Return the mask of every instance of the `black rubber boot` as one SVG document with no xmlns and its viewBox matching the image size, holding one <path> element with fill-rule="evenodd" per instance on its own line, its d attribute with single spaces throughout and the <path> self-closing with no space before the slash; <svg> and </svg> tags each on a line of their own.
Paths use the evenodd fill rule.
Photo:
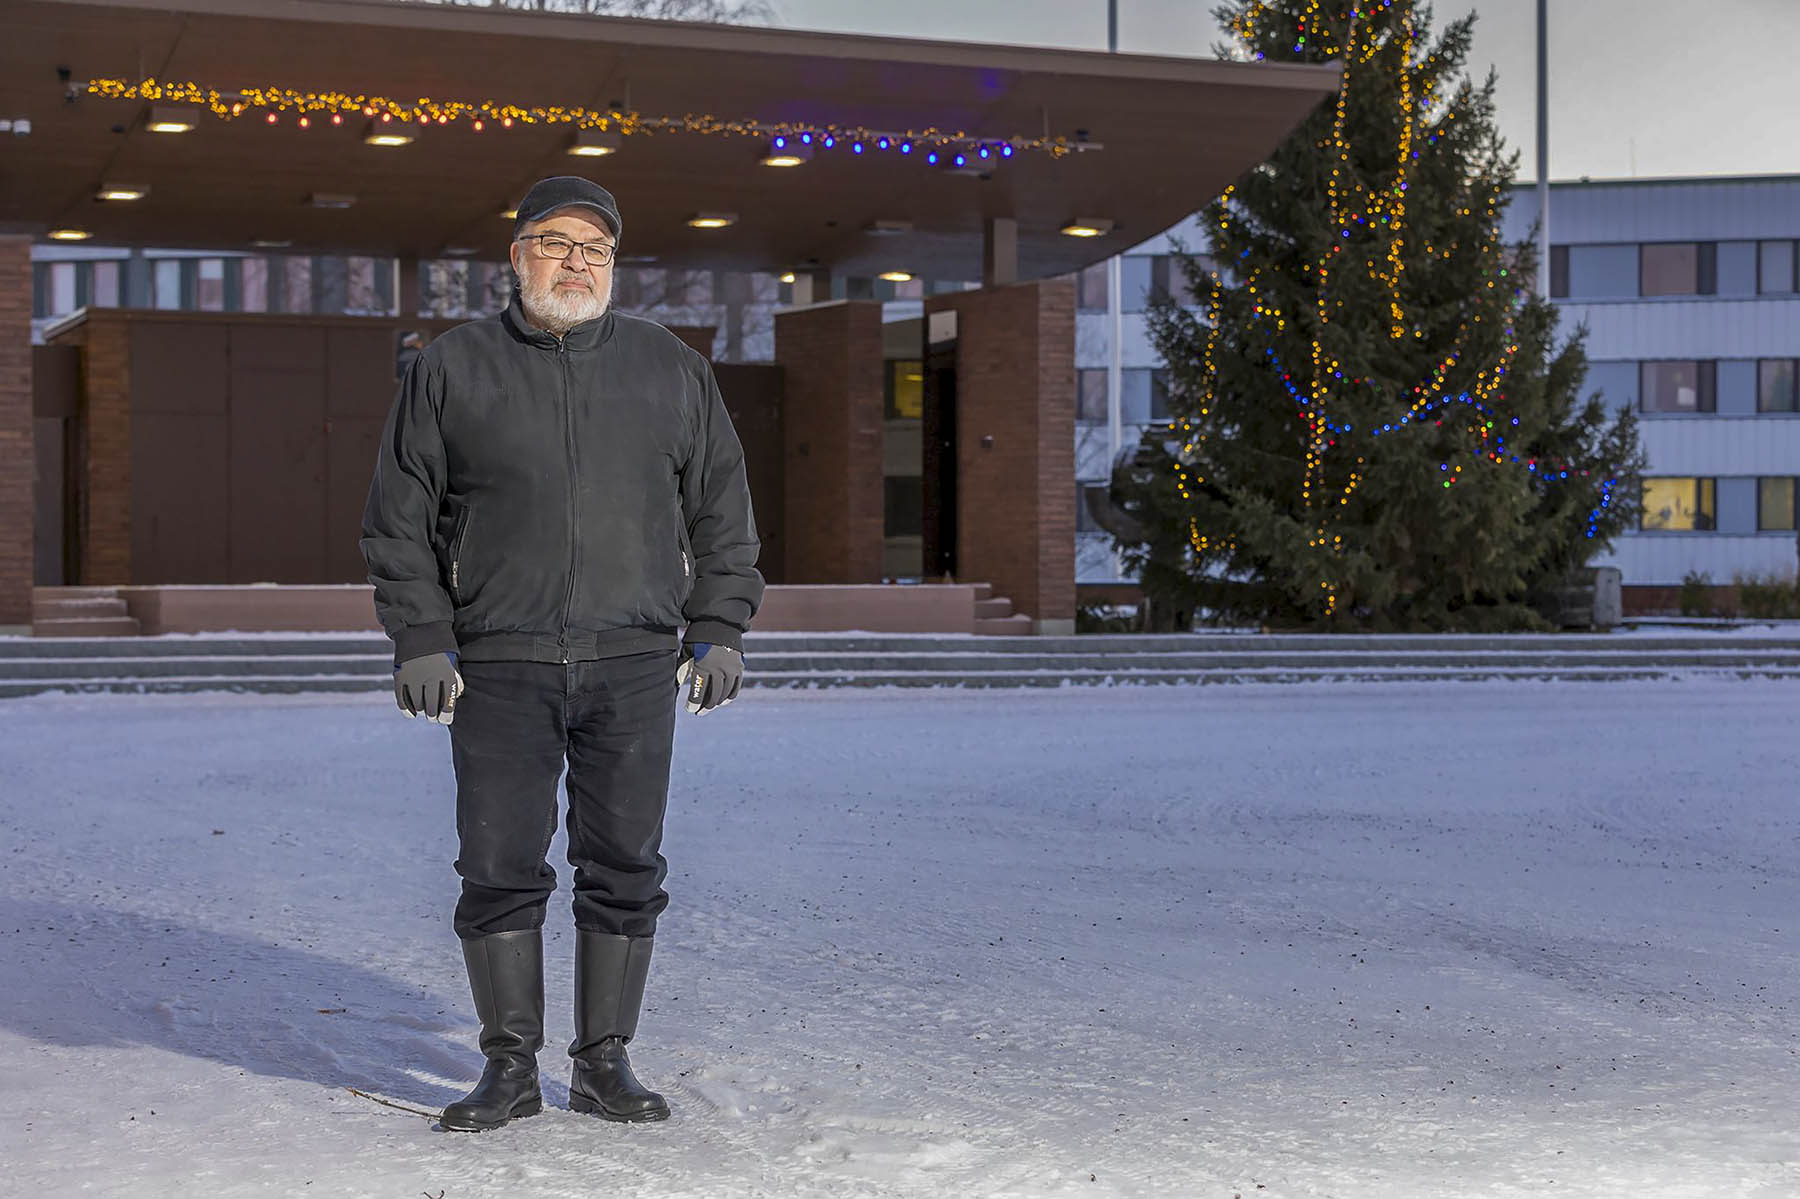
<svg viewBox="0 0 1800 1199">
<path fill-rule="evenodd" d="M 480 1047 L 488 1062 L 478 1085 L 463 1099 L 446 1107 L 440 1118 L 443 1128 L 461 1131 L 480 1131 L 498 1127 L 511 1119 L 539 1114 L 542 1107 L 536 1056 L 543 1043 L 544 1004 L 541 930 L 522 930 L 466 939 L 462 943 L 474 1003 L 482 1026 Z"/>
<path fill-rule="evenodd" d="M 568 1050 L 574 1061 L 570 1092 L 570 1110 L 621 1122 L 647 1122 L 668 1119 L 670 1109 L 662 1096 L 642 1086 L 631 1069 L 625 1047 L 636 1031 L 651 956 L 652 938 L 618 936 L 578 928 L 576 936 L 575 992 L 576 1037 Z"/>
</svg>

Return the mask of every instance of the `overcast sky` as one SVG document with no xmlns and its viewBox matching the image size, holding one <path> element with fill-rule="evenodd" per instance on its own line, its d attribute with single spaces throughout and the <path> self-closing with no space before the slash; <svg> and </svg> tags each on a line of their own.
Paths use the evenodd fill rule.
<svg viewBox="0 0 1800 1199">
<path fill-rule="evenodd" d="M 1553 179 L 1800 173 L 1799 0 L 1550 0 L 1550 174 Z M 775 0 L 777 23 L 796 28 L 1105 50 L 1107 0 Z M 1535 0 L 1439 0 L 1434 28 L 1473 9 L 1479 12 L 1471 69 L 1479 75 L 1491 64 L 1499 71 L 1498 103 L 1502 135 L 1522 154 L 1520 179 L 1535 179 Z M 1220 35 L 1211 17 L 1211 0 L 1119 0 L 1120 51 L 1207 56 Z"/>
</svg>

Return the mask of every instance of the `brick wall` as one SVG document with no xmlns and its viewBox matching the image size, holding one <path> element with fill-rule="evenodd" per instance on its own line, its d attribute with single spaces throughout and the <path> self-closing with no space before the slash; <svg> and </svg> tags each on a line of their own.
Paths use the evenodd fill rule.
<svg viewBox="0 0 1800 1199">
<path fill-rule="evenodd" d="M 0 234 L 0 626 L 28 626 L 32 620 L 31 603 L 34 568 L 35 447 L 31 361 L 32 274 L 30 256 L 31 236 Z"/>
<path fill-rule="evenodd" d="M 963 581 L 986 581 L 1036 622 L 1072 622 L 1075 610 L 1074 333 L 1075 292 L 1072 279 L 1056 280 L 946 295 L 926 300 L 927 313 L 953 308 L 958 312 L 957 364 L 958 574 Z"/>
<path fill-rule="evenodd" d="M 783 398 L 785 582 L 792 584 L 875 583 L 881 581 L 884 522 L 882 459 L 884 393 L 881 305 L 871 301 L 846 301 L 777 313 L 775 321 L 776 361 L 783 367 L 785 387 Z"/>
<path fill-rule="evenodd" d="M 132 584 L 131 543 L 132 448 L 131 441 L 129 328 L 124 318 L 107 313 L 94 313 L 87 320 L 78 450 L 84 482 L 78 515 L 81 546 L 79 582 L 84 585 L 112 586 Z"/>
</svg>

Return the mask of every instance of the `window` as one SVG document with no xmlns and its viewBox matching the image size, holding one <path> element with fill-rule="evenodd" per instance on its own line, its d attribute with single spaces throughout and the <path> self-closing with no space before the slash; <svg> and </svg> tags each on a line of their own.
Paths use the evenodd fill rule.
<svg viewBox="0 0 1800 1199">
<path fill-rule="evenodd" d="M 1758 364 L 1758 411 L 1767 413 L 1796 412 L 1796 361 L 1792 359 L 1761 360 Z"/>
<path fill-rule="evenodd" d="M 1796 248 L 1798 243 L 1794 240 L 1762 241 L 1758 247 L 1758 292 L 1764 294 L 1793 294 L 1796 290 Z"/>
<path fill-rule="evenodd" d="M 153 267 L 153 307 L 163 310 L 179 310 L 182 305 L 182 280 L 181 261 L 174 259 L 155 260 Z"/>
<path fill-rule="evenodd" d="M 1792 531 L 1796 529 L 1796 491 L 1800 481 L 1793 477 L 1765 477 L 1758 480 L 1758 529 L 1764 531 Z"/>
<path fill-rule="evenodd" d="M 1156 368 L 1150 371 L 1150 418 L 1152 422 L 1171 421 L 1169 399 L 1170 373 L 1167 368 Z"/>
<path fill-rule="evenodd" d="M 889 537 L 922 536 L 922 478 L 918 476 L 884 476 L 884 535 Z"/>
<path fill-rule="evenodd" d="M 1078 371 L 1077 422 L 1104 423 L 1109 420 L 1107 397 L 1108 370 L 1103 369 L 1084 369 Z"/>
<path fill-rule="evenodd" d="M 252 257 L 241 260 L 240 309 L 246 312 L 266 312 L 269 308 L 269 259 L 262 257 Z"/>
<path fill-rule="evenodd" d="M 886 363 L 885 418 L 891 420 L 921 420 L 923 411 L 923 363 L 918 360 L 890 360 Z"/>
<path fill-rule="evenodd" d="M 1078 276 L 1078 309 L 1085 311 L 1103 311 L 1107 309 L 1108 269 L 1104 259 L 1083 269 Z"/>
<path fill-rule="evenodd" d="M 1086 483 L 1078 482 L 1076 502 L 1076 533 L 1101 533 L 1105 531 L 1094 518 L 1090 506 L 1090 502 L 1098 502 L 1104 505 L 1108 497 L 1110 486 L 1106 483 Z"/>
<path fill-rule="evenodd" d="M 1569 247 L 1565 245 L 1551 245 L 1550 250 L 1550 294 L 1552 298 L 1567 298 L 1569 294 Z"/>
<path fill-rule="evenodd" d="M 1146 309 L 1152 282 L 1152 261 L 1150 256 L 1140 255 L 1121 256 L 1120 263 L 1121 295 L 1121 311 L 1126 313 L 1141 312 Z"/>
<path fill-rule="evenodd" d="M 77 262 L 57 262 L 51 265 L 49 273 L 50 292 L 49 303 L 49 315 L 60 316 L 72 313 L 79 305 L 77 295 Z"/>
<path fill-rule="evenodd" d="M 1210 295 L 1210 285 L 1204 273 L 1216 270 L 1216 265 L 1210 257 L 1201 255 L 1195 257 L 1195 265 L 1202 273 L 1198 288 L 1190 286 L 1187 271 L 1174 255 L 1157 255 L 1151 261 L 1151 291 L 1153 296 L 1166 294 L 1182 307 L 1197 307 L 1208 302 Z"/>
<path fill-rule="evenodd" d="M 1642 363 L 1640 369 L 1640 409 L 1647 413 L 1688 413 L 1713 412 L 1716 408 L 1716 361 L 1652 361 Z"/>
<path fill-rule="evenodd" d="M 1643 479 L 1643 503 L 1640 527 L 1645 530 L 1670 531 L 1712 531 L 1716 525 L 1716 480 L 1711 478 L 1667 477 Z"/>
<path fill-rule="evenodd" d="M 94 264 L 92 284 L 92 304 L 96 307 L 117 307 L 120 303 L 120 289 L 121 263 L 114 261 L 101 261 Z"/>
<path fill-rule="evenodd" d="M 216 258 L 200 259 L 196 267 L 195 295 L 197 308 L 206 311 L 222 311 L 224 307 L 224 260 Z"/>
<path fill-rule="evenodd" d="M 1717 246 L 1714 242 L 1685 243 L 1647 243 L 1640 247 L 1640 296 L 1716 294 Z"/>
<path fill-rule="evenodd" d="M 283 293 L 281 299 L 281 311 L 291 313 L 309 313 L 313 311 L 312 299 L 313 259 L 307 256 L 294 255 L 285 257 L 282 277 Z M 460 263 L 455 265 L 467 267 Z"/>
</svg>

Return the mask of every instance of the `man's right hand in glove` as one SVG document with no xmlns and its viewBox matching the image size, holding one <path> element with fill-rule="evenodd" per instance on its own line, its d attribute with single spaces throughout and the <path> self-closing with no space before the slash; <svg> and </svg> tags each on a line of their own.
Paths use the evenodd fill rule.
<svg viewBox="0 0 1800 1199">
<path fill-rule="evenodd" d="M 422 715 L 435 722 L 447 725 L 452 724 L 457 697 L 465 690 L 454 653 L 436 652 L 403 662 L 395 671 L 394 688 L 397 705 L 409 718 Z"/>
</svg>

